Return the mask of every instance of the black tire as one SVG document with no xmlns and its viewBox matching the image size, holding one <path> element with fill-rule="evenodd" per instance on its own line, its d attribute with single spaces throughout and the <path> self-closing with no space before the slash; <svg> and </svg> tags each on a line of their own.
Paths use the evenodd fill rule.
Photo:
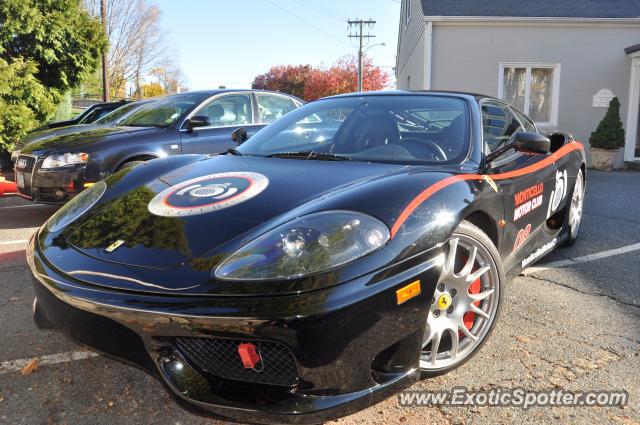
<svg viewBox="0 0 640 425">
<path fill-rule="evenodd" d="M 116 172 L 127 169 L 132 168 L 141 164 L 145 163 L 147 161 L 136 160 L 132 160 L 134 161 L 129 161 L 122 164 L 116 169 Z"/>
<path fill-rule="evenodd" d="M 439 368 L 436 366 L 425 369 L 421 363 L 421 370 L 423 378 L 433 377 L 447 373 L 461 366 L 474 356 L 484 344 L 492 332 L 496 322 L 499 318 L 501 309 L 505 282 L 505 275 L 501 259 L 496 247 L 488 236 L 476 226 L 469 222 L 463 221 L 455 230 L 451 236 L 450 241 L 457 238 L 460 240 L 465 239 L 465 243 L 472 240 L 480 254 L 480 248 L 484 250 L 482 255 L 485 257 L 485 264 L 492 268 L 486 273 L 495 280 L 494 285 L 497 281 L 497 291 L 494 291 L 495 297 L 491 302 L 495 302 L 494 315 L 483 326 L 482 336 L 475 342 L 467 344 L 476 344 L 469 346 L 467 354 L 460 360 L 453 360 L 455 363 Z M 427 351 L 421 351 L 421 359 L 423 359 Z M 477 319 L 472 328 L 476 327 Z M 453 268 L 459 272 L 458 267 Z M 474 265 L 474 270 L 478 266 Z M 431 316 L 431 306 L 429 315 Z M 440 349 L 436 351 L 440 354 Z M 437 304 L 436 300 L 433 301 Z"/>
<path fill-rule="evenodd" d="M 583 205 L 586 188 L 586 184 L 584 178 L 584 172 L 580 168 L 574 184 L 566 211 L 565 225 L 568 238 L 562 245 L 564 247 L 570 247 L 576 242 L 579 236 L 580 225 L 583 212 Z M 580 218 L 575 229 L 574 228 L 571 222 L 571 210 L 574 206 L 576 191 L 578 183 L 582 181 L 582 191 L 581 200 L 582 204 L 580 207 Z"/>
</svg>

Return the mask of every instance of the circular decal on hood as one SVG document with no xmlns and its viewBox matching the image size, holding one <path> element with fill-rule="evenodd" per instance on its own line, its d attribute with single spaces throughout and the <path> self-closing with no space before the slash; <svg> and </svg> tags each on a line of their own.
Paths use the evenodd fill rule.
<svg viewBox="0 0 640 425">
<path fill-rule="evenodd" d="M 148 206 L 148 210 L 153 214 L 166 217 L 176 217 L 197 215 L 228 208 L 246 201 L 256 196 L 264 190 L 269 184 L 268 178 L 262 174 L 250 172 L 227 172 L 203 176 L 185 181 L 159 192 L 151 201 Z"/>
</svg>

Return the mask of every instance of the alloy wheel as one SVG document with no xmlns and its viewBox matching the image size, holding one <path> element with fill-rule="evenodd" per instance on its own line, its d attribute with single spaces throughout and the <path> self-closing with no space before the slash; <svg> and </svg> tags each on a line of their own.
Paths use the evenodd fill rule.
<svg viewBox="0 0 640 425">
<path fill-rule="evenodd" d="M 500 280 L 496 265 L 487 249 L 474 238 L 461 234 L 454 234 L 449 242 L 449 250 L 429 310 L 421 355 L 420 366 L 423 371 L 432 372 L 456 367 L 474 352 L 481 344 L 490 330 L 497 313 L 500 293 Z"/>
<path fill-rule="evenodd" d="M 582 170 L 580 170 L 576 179 L 569 212 L 570 235 L 572 239 L 576 239 L 579 229 L 583 210 L 584 192 L 584 182 Z"/>
</svg>

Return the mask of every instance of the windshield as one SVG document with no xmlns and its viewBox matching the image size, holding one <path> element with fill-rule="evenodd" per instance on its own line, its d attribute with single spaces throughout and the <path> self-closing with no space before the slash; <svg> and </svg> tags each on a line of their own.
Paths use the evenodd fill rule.
<svg viewBox="0 0 640 425">
<path fill-rule="evenodd" d="M 92 110 L 81 118 L 77 123 L 80 124 L 88 124 L 93 123 L 97 120 L 110 112 L 112 110 L 105 108 L 101 107 L 97 107 Z"/>
<path fill-rule="evenodd" d="M 132 102 L 118 108 L 110 112 L 94 122 L 94 124 L 98 125 L 102 125 L 106 124 L 115 123 L 136 109 L 148 102 Z"/>
<path fill-rule="evenodd" d="M 270 156 L 299 158 L 304 155 L 282 155 L 289 153 L 308 154 L 305 159 L 327 159 L 332 156 L 346 159 L 362 161 L 418 164 L 425 163 L 460 163 L 467 155 L 469 144 L 469 115 L 466 101 L 455 97 L 428 95 L 401 95 L 397 96 L 382 95 L 376 96 L 349 97 L 328 99 L 310 103 L 288 114 L 259 132 L 236 150 L 243 155 Z"/>
<path fill-rule="evenodd" d="M 187 93 L 185 94 L 173 95 L 141 106 L 117 124 L 121 126 L 140 127 L 168 127 L 174 123 L 183 116 L 195 106 L 208 96 L 202 93 Z"/>
</svg>

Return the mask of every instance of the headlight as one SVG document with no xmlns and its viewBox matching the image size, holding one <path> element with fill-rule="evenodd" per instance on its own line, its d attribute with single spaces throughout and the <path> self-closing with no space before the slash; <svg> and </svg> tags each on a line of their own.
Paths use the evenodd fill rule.
<svg viewBox="0 0 640 425">
<path fill-rule="evenodd" d="M 50 217 L 46 224 L 47 231 L 56 232 L 67 226 L 81 216 L 93 206 L 102 196 L 105 193 L 107 186 L 104 181 L 98 181 L 95 185 L 83 191 L 57 211 L 54 215 Z"/>
<path fill-rule="evenodd" d="M 64 154 L 54 154 L 46 157 L 41 167 L 45 169 L 61 167 L 69 165 L 87 163 L 89 155 L 86 153 L 66 153 Z"/>
<path fill-rule="evenodd" d="M 326 211 L 305 216 L 284 224 L 270 231 L 244 246 L 222 262 L 215 270 L 215 276 L 220 279 L 233 280 L 270 280 L 295 278 L 335 268 L 360 258 L 382 247 L 389 238 L 389 230 L 382 222 L 368 215 L 347 211 Z"/>
</svg>

